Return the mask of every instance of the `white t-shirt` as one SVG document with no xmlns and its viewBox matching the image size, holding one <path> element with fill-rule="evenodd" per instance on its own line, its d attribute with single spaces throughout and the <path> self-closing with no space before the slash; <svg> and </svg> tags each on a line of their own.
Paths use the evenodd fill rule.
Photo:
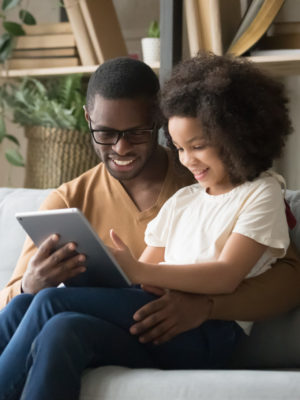
<svg viewBox="0 0 300 400">
<path fill-rule="evenodd" d="M 261 174 L 258 178 L 251 182 L 246 182 L 223 194 L 214 196 L 207 193 L 198 183 L 179 190 L 164 204 L 156 218 L 149 223 L 145 232 L 145 241 L 147 245 L 157 247 L 165 247 L 165 263 L 172 264 L 186 264 L 217 260 L 223 248 L 231 233 L 237 232 L 269 247 L 247 276 L 248 277 L 257 275 L 268 269 L 275 260 L 284 256 L 289 244 L 289 234 L 285 211 L 284 198 L 281 186 L 283 178 L 269 170 Z M 246 323 L 247 327 L 246 331 L 249 331 L 250 324 Z"/>
</svg>

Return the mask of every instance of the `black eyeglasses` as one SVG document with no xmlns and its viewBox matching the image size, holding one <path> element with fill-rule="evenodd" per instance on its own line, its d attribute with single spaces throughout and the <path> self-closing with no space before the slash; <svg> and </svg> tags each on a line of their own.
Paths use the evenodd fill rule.
<svg viewBox="0 0 300 400">
<path fill-rule="evenodd" d="M 101 129 L 97 130 L 93 129 L 91 125 L 91 120 L 89 116 L 89 129 L 92 135 L 94 140 L 97 144 L 106 145 L 113 145 L 117 144 L 119 140 L 123 137 L 131 144 L 140 144 L 147 143 L 150 139 L 155 129 L 155 124 L 151 129 L 143 128 L 138 128 L 130 129 L 122 131 L 111 129 Z"/>
</svg>

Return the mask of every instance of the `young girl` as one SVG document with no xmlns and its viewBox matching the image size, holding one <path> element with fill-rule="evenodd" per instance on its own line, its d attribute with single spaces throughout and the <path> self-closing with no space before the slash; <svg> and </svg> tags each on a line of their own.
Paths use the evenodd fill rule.
<svg viewBox="0 0 300 400">
<path fill-rule="evenodd" d="M 180 190 L 165 204 L 158 215 L 147 227 L 145 239 L 148 246 L 138 262 L 115 232 L 110 233 L 116 248 L 112 252 L 133 282 L 195 293 L 228 293 L 234 291 L 244 277 L 258 274 L 267 269 L 276 258 L 284 255 L 289 242 L 282 189 L 282 178 L 269 170 L 275 157 L 279 156 L 286 137 L 291 131 L 286 99 L 280 84 L 263 75 L 248 62 L 205 53 L 178 65 L 162 93 L 162 109 L 168 121 L 171 143 L 178 153 L 180 162 L 193 173 L 198 183 Z M 128 332 L 133 323 L 133 314 L 156 296 L 139 289 L 79 288 L 44 288 L 37 295 L 23 294 L 15 297 L 0 314 L 0 399 L 18 399 L 22 392 L 22 399 L 38 400 L 75 399 L 79 398 L 81 374 L 85 368 L 108 365 L 177 369 L 219 368 L 225 366 L 237 343 L 251 327 L 235 321 L 206 321 L 202 325 L 181 334 L 158 346 L 148 343 L 140 343 L 137 337 Z"/>
<path fill-rule="evenodd" d="M 199 56 L 181 63 L 174 71 L 162 92 L 161 104 L 163 112 L 168 121 L 169 140 L 178 153 L 180 162 L 192 172 L 198 183 L 180 190 L 166 202 L 155 219 L 149 223 L 144 237 L 147 247 L 139 261 L 133 259 L 126 247 L 112 230 L 111 236 L 117 249 L 114 254 L 133 282 L 194 293 L 217 294 L 233 292 L 244 278 L 257 275 L 269 268 L 276 258 L 283 257 L 289 244 L 289 237 L 284 205 L 283 178 L 269 169 L 275 157 L 279 156 L 286 137 L 291 131 L 286 104 L 281 85 L 261 73 L 249 63 L 241 60 L 201 53 Z M 247 334 L 250 330 L 251 322 L 237 322 Z"/>
</svg>

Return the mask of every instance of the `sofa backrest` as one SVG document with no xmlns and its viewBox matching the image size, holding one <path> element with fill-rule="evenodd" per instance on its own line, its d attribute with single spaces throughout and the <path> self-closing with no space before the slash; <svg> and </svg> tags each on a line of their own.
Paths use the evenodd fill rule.
<svg viewBox="0 0 300 400">
<path fill-rule="evenodd" d="M 4 188 L 0 188 L 0 291 L 8 281 L 12 273 L 17 261 L 22 248 L 23 243 L 25 239 L 25 233 L 23 229 L 17 221 L 15 217 L 16 212 L 37 210 L 44 199 L 50 193 L 51 189 L 47 190 L 40 189 Z"/>
<path fill-rule="evenodd" d="M 282 316 L 266 321 L 254 324 L 253 330 L 249 338 L 242 344 L 236 353 L 232 365 L 233 368 L 254 368 L 265 367 L 269 368 L 288 367 L 300 367 L 300 343 L 299 339 L 300 323 L 300 307 Z M 42 202 L 51 190 L 27 189 L 16 189 L 0 188 L 0 291 L 5 285 L 9 279 L 15 266 L 23 245 L 25 234 L 15 217 L 16 212 L 37 210 Z M 287 197 L 293 213 L 299 222 L 295 228 L 290 232 L 292 239 L 296 245 L 300 253 L 300 191 L 287 191 Z"/>
</svg>

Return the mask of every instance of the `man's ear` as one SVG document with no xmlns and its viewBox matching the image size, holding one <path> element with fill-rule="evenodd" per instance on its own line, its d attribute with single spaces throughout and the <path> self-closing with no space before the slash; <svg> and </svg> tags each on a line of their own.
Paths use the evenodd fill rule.
<svg viewBox="0 0 300 400">
<path fill-rule="evenodd" d="M 89 122 L 89 116 L 88 112 L 86 108 L 86 105 L 83 105 L 83 108 L 86 121 Z"/>
</svg>

